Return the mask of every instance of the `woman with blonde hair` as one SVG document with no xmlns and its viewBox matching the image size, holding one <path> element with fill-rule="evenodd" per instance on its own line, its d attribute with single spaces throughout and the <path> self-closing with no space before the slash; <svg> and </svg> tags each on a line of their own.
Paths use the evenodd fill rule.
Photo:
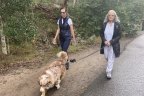
<svg viewBox="0 0 144 96">
<path fill-rule="evenodd" d="M 107 79 L 111 79 L 111 75 L 112 71 L 115 58 L 120 56 L 120 45 L 119 40 L 121 36 L 120 29 L 120 21 L 115 11 L 113 10 L 109 10 L 104 20 L 103 26 L 102 27 L 100 33 L 101 40 L 102 40 L 100 53 L 103 54 L 104 54 L 105 57 L 107 61 L 106 73 Z"/>
</svg>

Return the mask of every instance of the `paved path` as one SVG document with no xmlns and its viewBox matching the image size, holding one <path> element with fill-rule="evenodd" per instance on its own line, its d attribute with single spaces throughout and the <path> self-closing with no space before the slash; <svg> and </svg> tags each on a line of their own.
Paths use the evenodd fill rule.
<svg viewBox="0 0 144 96">
<path fill-rule="evenodd" d="M 111 80 L 107 80 L 105 76 L 105 70 L 102 70 L 101 74 L 99 74 L 98 78 L 95 79 L 83 94 L 80 95 L 83 96 L 144 96 L 144 35 L 141 36 L 137 38 L 127 46 L 125 50 L 121 55 L 116 61 L 114 65 L 114 69 L 112 74 L 112 78 Z"/>
</svg>

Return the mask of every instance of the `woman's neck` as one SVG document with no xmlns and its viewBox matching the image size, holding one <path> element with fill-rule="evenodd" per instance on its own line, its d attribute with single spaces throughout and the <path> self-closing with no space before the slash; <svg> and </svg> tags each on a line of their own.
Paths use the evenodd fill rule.
<svg viewBox="0 0 144 96">
<path fill-rule="evenodd" d="M 68 16 L 64 16 L 66 17 L 61 17 L 64 19 Z"/>
<path fill-rule="evenodd" d="M 110 21 L 108 22 L 111 27 L 113 23 L 113 22 L 114 21 Z"/>
<path fill-rule="evenodd" d="M 111 24 L 114 22 L 112 21 L 107 22 Z"/>
</svg>

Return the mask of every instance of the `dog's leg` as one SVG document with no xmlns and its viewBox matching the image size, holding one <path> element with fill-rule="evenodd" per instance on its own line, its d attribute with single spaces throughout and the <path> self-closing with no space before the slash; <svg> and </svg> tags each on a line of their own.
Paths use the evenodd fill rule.
<svg viewBox="0 0 144 96">
<path fill-rule="evenodd" d="M 45 96 L 46 90 L 45 89 L 41 87 L 40 90 L 41 94 L 42 92 L 41 96 Z"/>
<path fill-rule="evenodd" d="M 44 94 L 43 92 L 41 96 L 45 96 L 45 92 Z"/>
<path fill-rule="evenodd" d="M 55 85 L 57 88 L 58 90 L 60 88 L 60 84 L 61 80 L 59 80 L 61 79 L 57 80 L 56 85 Z"/>
<path fill-rule="evenodd" d="M 61 81 L 64 77 L 66 73 L 65 70 L 67 69 L 64 69 L 64 72 L 61 73 L 60 79 Z"/>
</svg>

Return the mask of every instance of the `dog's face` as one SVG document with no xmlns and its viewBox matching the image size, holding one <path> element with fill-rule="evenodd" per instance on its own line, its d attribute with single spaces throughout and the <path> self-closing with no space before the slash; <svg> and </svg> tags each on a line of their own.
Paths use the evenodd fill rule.
<svg viewBox="0 0 144 96">
<path fill-rule="evenodd" d="M 51 82 L 51 80 L 47 74 L 42 75 L 39 79 L 39 83 L 41 87 L 41 90 L 47 89 L 51 88 L 53 86 Z M 43 91 L 41 91 L 41 92 L 42 92 Z"/>
</svg>

